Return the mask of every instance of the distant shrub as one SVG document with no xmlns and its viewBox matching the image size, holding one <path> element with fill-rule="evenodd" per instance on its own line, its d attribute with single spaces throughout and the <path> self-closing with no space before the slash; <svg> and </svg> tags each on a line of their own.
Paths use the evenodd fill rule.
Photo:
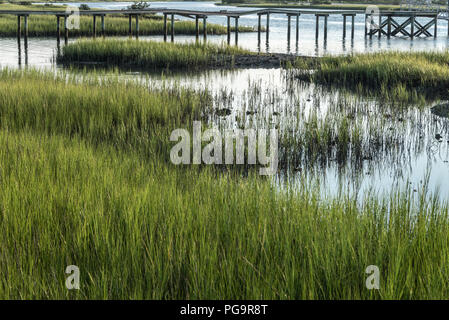
<svg viewBox="0 0 449 320">
<path fill-rule="evenodd" d="M 128 9 L 133 10 L 142 10 L 147 8 L 150 7 L 150 3 L 146 2 L 138 2 L 133 4 L 129 6 L 128 5 Z"/>
<path fill-rule="evenodd" d="M 79 7 L 80 10 L 90 10 L 90 7 L 86 4 L 81 4 Z"/>
</svg>

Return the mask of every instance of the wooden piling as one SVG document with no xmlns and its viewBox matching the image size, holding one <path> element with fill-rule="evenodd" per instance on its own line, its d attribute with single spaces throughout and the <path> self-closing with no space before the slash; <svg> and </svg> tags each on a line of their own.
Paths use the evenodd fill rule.
<svg viewBox="0 0 449 320">
<path fill-rule="evenodd" d="M 382 28 L 382 15 L 380 14 L 379 13 L 378 29 L 378 38 L 381 38 Z"/>
<path fill-rule="evenodd" d="M 434 33 L 434 38 L 437 38 L 437 30 L 438 16 L 435 16 L 435 20 Z M 448 21 L 448 36 L 449 34 L 449 19 Z"/>
<path fill-rule="evenodd" d="M 129 37 L 132 37 L 132 15 L 129 15 Z"/>
<path fill-rule="evenodd" d="M 229 16 L 227 16 L 227 44 L 230 45 L 231 39 L 231 17 Z M 260 35 L 259 33 L 259 37 L 260 39 Z"/>
<path fill-rule="evenodd" d="M 238 23 L 239 17 L 235 17 L 235 45 L 238 45 L 238 32 L 239 34 L 238 27 Z"/>
<path fill-rule="evenodd" d="M 369 15 L 365 14 L 365 27 L 364 31 L 365 29 L 364 34 L 365 38 L 366 37 L 368 33 L 367 22 L 368 16 Z"/>
<path fill-rule="evenodd" d="M 353 41 L 354 37 L 355 25 L 354 26 L 355 22 L 355 14 L 354 14 L 350 17 L 352 18 L 351 21 L 351 38 Z"/>
<path fill-rule="evenodd" d="M 343 39 L 347 38 L 346 37 L 346 15 L 343 15 Z"/>
<path fill-rule="evenodd" d="M 324 18 L 324 38 L 325 42 L 327 40 L 328 20 L 328 15 L 325 15 Z"/>
<path fill-rule="evenodd" d="M 93 15 L 93 37 L 96 38 L 96 15 Z"/>
<path fill-rule="evenodd" d="M 102 37 L 105 37 L 105 15 L 101 15 L 101 31 Z"/>
<path fill-rule="evenodd" d="M 318 40 L 319 36 L 319 15 L 316 15 L 316 30 L 315 39 Z"/>
<path fill-rule="evenodd" d="M 204 42 L 208 41 L 207 40 L 207 16 L 204 16 L 203 19 L 203 34 Z"/>
<path fill-rule="evenodd" d="M 24 34 L 25 42 L 27 41 L 28 37 L 28 15 L 25 15 L 24 18 Z"/>
<path fill-rule="evenodd" d="M 387 37 L 390 38 L 391 36 L 391 15 L 388 15 L 387 18 Z"/>
<path fill-rule="evenodd" d="M 139 36 L 139 15 L 136 14 L 135 16 L 136 24 L 136 38 L 140 37 Z"/>
<path fill-rule="evenodd" d="M 269 40 L 269 28 L 270 18 L 270 14 L 271 13 L 267 12 L 266 21 L 266 40 L 267 44 Z"/>
<path fill-rule="evenodd" d="M 68 27 L 68 17 L 66 14 L 64 17 L 64 39 L 66 46 L 68 43 L 69 30 Z"/>
<path fill-rule="evenodd" d="M 174 38 L 175 24 L 174 14 L 171 14 L 171 42 L 174 42 Z"/>
<path fill-rule="evenodd" d="M 167 14 L 164 13 L 163 22 L 163 36 L 164 42 L 167 42 Z"/>
<path fill-rule="evenodd" d="M 261 16 L 262 15 L 258 14 L 258 43 L 260 43 L 261 37 Z"/>
<path fill-rule="evenodd" d="M 17 16 L 18 20 L 17 33 L 17 37 L 19 41 L 21 38 L 21 16 L 19 15 Z"/>
<path fill-rule="evenodd" d="M 299 41 L 299 18 L 300 14 L 298 13 L 296 16 L 296 43 L 300 42 Z"/>
<path fill-rule="evenodd" d="M 199 41 L 199 18 L 197 14 L 195 17 L 195 29 L 196 41 Z"/>
<path fill-rule="evenodd" d="M 287 40 L 289 44 L 290 42 L 291 26 L 291 17 L 292 16 L 288 15 L 288 20 L 287 35 Z"/>
<path fill-rule="evenodd" d="M 57 41 L 59 44 L 60 40 L 60 16 L 56 16 L 57 20 Z"/>
<path fill-rule="evenodd" d="M 415 17 L 413 14 L 411 17 L 411 31 L 410 35 L 411 39 L 414 39 L 414 33 L 415 35 L 414 31 L 415 21 Z"/>
</svg>

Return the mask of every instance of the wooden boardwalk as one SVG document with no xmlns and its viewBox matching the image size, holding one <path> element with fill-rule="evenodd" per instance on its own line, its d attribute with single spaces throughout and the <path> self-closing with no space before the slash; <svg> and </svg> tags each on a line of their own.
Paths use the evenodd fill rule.
<svg viewBox="0 0 449 320">
<path fill-rule="evenodd" d="M 315 37 L 318 41 L 320 20 L 324 20 L 323 29 L 323 36 L 325 41 L 327 40 L 328 20 L 329 15 L 337 15 L 342 17 L 343 39 L 347 34 L 347 19 L 351 18 L 351 39 L 354 39 L 354 22 L 356 14 L 365 15 L 365 37 L 371 37 L 377 34 L 380 38 L 383 34 L 388 37 L 401 35 L 409 38 L 437 36 L 438 12 L 398 11 L 394 12 L 390 11 L 373 12 L 369 14 L 361 10 L 320 10 L 266 9 L 239 11 L 220 10 L 216 11 L 204 11 L 182 10 L 162 8 L 150 8 L 142 10 L 80 10 L 79 15 L 93 17 L 93 25 L 92 36 L 96 38 L 96 19 L 101 18 L 101 34 L 105 36 L 105 16 L 129 16 L 129 35 L 133 37 L 132 18 L 136 20 L 134 35 L 139 37 L 139 16 L 150 14 L 162 14 L 164 23 L 163 37 L 167 42 L 168 34 L 167 21 L 170 17 L 171 29 L 170 39 L 174 42 L 175 32 L 175 15 L 194 19 L 196 23 L 196 39 L 200 37 L 199 20 L 203 21 L 203 28 L 202 33 L 204 40 L 207 40 L 207 18 L 213 16 L 227 17 L 227 43 L 231 44 L 231 19 L 234 19 L 235 31 L 235 43 L 238 44 L 238 25 L 240 17 L 250 15 L 258 15 L 258 39 L 260 43 L 262 28 L 262 17 L 265 17 L 265 30 L 267 43 L 270 35 L 270 15 L 275 14 L 286 15 L 288 19 L 287 28 L 287 39 L 290 44 L 291 37 L 291 20 L 295 17 L 296 41 L 299 42 L 299 16 L 304 15 L 315 15 L 316 19 Z M 64 19 L 64 35 L 65 43 L 68 42 L 69 33 L 68 18 L 72 14 L 65 11 L 48 11 L 42 10 L 30 11 L 0 10 L 0 15 L 14 15 L 18 17 L 17 36 L 19 40 L 22 34 L 21 25 L 21 18 L 24 17 L 24 37 L 28 39 L 28 16 L 33 15 L 48 15 L 55 16 L 55 27 L 57 31 L 58 43 L 60 39 L 60 19 Z M 399 23 L 398 18 L 406 20 Z M 424 18 L 431 21 L 422 22 Z M 431 29 L 433 26 L 433 34 Z"/>
</svg>

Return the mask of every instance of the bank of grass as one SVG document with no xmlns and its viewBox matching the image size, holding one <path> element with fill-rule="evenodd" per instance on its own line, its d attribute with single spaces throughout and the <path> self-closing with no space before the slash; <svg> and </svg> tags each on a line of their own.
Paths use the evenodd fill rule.
<svg viewBox="0 0 449 320">
<path fill-rule="evenodd" d="M 57 59 L 59 63 L 70 64 L 94 63 L 109 66 L 125 66 L 147 68 L 197 68 L 199 67 L 232 65 L 233 58 L 238 55 L 251 55 L 249 51 L 233 46 L 211 44 L 195 43 L 176 43 L 148 41 L 109 39 L 99 40 L 84 40 L 73 43 L 63 47 L 61 55 Z"/>
<path fill-rule="evenodd" d="M 28 33 L 30 37 L 34 37 L 57 36 L 56 17 L 52 16 L 36 15 L 30 15 L 28 25 Z M 127 36 L 129 33 L 129 21 L 127 16 L 106 16 L 105 21 L 105 36 Z M 164 29 L 163 30 L 164 23 L 160 16 L 148 15 L 146 16 L 141 16 L 139 22 L 139 34 L 143 36 L 158 35 L 163 35 Z M 17 17 L 12 15 L 0 15 L 0 37 L 13 37 L 17 35 Z M 88 16 L 80 16 L 80 29 L 71 29 L 69 32 L 70 36 L 92 36 L 93 24 L 93 18 Z M 195 21 L 179 20 L 175 22 L 175 34 L 184 35 L 194 35 L 196 31 Z M 65 10 L 65 7 L 42 6 L 26 5 L 4 5 L 0 4 L 0 10 Z M 211 35 L 227 34 L 227 27 L 217 24 L 207 23 L 207 33 Z M 245 26 L 239 26 L 239 32 L 253 32 L 256 28 Z M 97 33 L 101 31 L 101 19 L 97 19 L 96 24 Z M 135 19 L 132 20 L 132 29 L 135 33 Z M 171 33 L 171 22 L 167 26 L 169 34 Z M 199 26 L 202 33 L 203 25 L 200 21 Z M 235 31 L 235 27 L 231 27 L 231 31 Z M 61 28 L 63 28 L 63 23 L 61 19 Z"/>
<path fill-rule="evenodd" d="M 377 89 L 379 92 L 396 90 L 423 93 L 429 95 L 437 94 L 444 96 L 448 96 L 449 80 L 449 51 L 441 52 L 385 52 L 361 54 L 346 56 L 329 56 L 314 60 L 312 65 L 298 58 L 296 66 L 299 70 L 299 77 L 331 85 L 335 84 L 359 88 Z M 314 68 L 314 72 L 310 73 L 309 68 Z"/>
<path fill-rule="evenodd" d="M 245 179 L 231 172 L 219 173 L 215 169 L 171 165 L 167 157 L 170 148 L 169 133 L 173 128 L 185 128 L 207 108 L 208 95 L 179 89 L 167 92 L 109 80 L 100 83 L 67 76 L 56 77 L 52 74 L 3 70 L 0 74 L 0 279 L 0 298 L 11 299 L 253 299 L 446 299 L 449 291 L 449 227 L 448 206 L 426 199 L 424 190 L 419 196 L 408 193 L 394 193 L 384 201 L 372 194 L 360 205 L 343 196 L 332 199 L 322 198 L 318 189 L 305 183 L 301 189 L 281 192 L 267 180 L 251 173 Z M 81 270 L 81 289 L 69 291 L 65 288 L 65 267 L 74 264 Z M 378 265 L 380 270 L 380 290 L 367 290 L 365 269 L 369 265 Z"/>
</svg>

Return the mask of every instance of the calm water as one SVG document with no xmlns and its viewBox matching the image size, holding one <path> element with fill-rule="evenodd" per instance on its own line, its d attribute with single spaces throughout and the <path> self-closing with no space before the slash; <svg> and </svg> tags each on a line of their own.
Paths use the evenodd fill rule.
<svg viewBox="0 0 449 320">
<path fill-rule="evenodd" d="M 301 181 L 305 174 L 309 177 L 316 177 L 324 182 L 323 194 L 335 194 L 343 190 L 362 196 L 367 193 L 376 192 L 387 195 L 395 185 L 403 188 L 409 183 L 411 189 L 420 190 L 427 172 L 431 174 L 429 184 L 432 191 L 440 190 L 443 199 L 449 199 L 449 192 L 445 184 L 449 181 L 449 121 L 430 114 L 430 106 L 438 101 L 433 102 L 424 107 L 410 106 L 397 115 L 394 106 L 386 106 L 381 102 L 295 80 L 287 71 L 276 69 L 251 69 L 234 71 L 212 71 L 199 74 L 155 75 L 145 76 L 152 86 L 169 83 L 199 89 L 208 88 L 216 97 L 213 108 L 228 108 L 232 110 L 231 115 L 226 117 L 211 116 L 211 121 L 221 128 L 228 128 L 277 125 L 282 132 L 298 136 L 304 131 L 304 126 L 313 116 L 322 121 L 329 119 L 334 126 L 344 117 L 354 117 L 353 123 L 362 129 L 363 140 L 362 149 L 369 159 L 359 162 L 349 159 L 344 163 L 338 163 L 331 154 L 325 161 L 313 162 L 303 157 L 294 167 L 302 168 L 301 172 L 292 170 L 283 171 L 275 178 L 278 183 L 285 181 Z M 342 16 L 330 16 L 328 39 L 325 45 L 321 34 L 319 41 L 315 42 L 315 18 L 312 14 L 300 16 L 300 40 L 297 47 L 292 41 L 292 48 L 287 48 L 287 18 L 281 15 L 272 15 L 270 19 L 270 42 L 266 43 L 263 33 L 260 51 L 289 52 L 305 55 L 340 54 L 384 50 L 445 50 L 448 44 L 447 22 L 439 21 L 439 38 L 409 40 L 397 38 L 386 39 L 374 37 L 370 40 L 364 38 L 364 16 L 358 15 L 355 21 L 355 40 L 342 40 Z M 30 38 L 26 53 L 22 44 L 20 50 L 16 38 L 6 39 L 0 38 L 0 67 L 17 67 L 25 65 L 47 69 L 57 68 L 53 62 L 56 46 L 56 38 Z M 249 8 L 217 7 L 211 2 L 152 2 L 150 7 L 208 10 L 253 10 Z M 257 33 L 240 33 L 239 46 L 258 51 Z M 88 3 L 93 8 L 121 9 L 129 6 L 129 2 L 102 3 Z M 241 17 L 239 25 L 257 26 L 257 15 Z M 226 36 L 209 36 L 208 41 L 221 42 L 226 40 Z M 211 17 L 208 22 L 226 24 L 225 18 Z M 127 73 L 122 77 L 132 79 L 141 78 L 141 73 Z M 382 136 L 382 146 L 374 149 L 372 140 Z M 175 41 L 193 41 L 192 36 L 175 36 Z M 442 143 L 435 140 L 436 133 L 443 135 Z M 161 36 L 139 38 L 161 40 Z M 284 151 L 293 155 L 297 150 L 291 149 Z M 247 110 L 258 111 L 253 115 L 246 114 Z M 296 36 L 292 28 L 292 40 Z M 81 3 L 68 3 L 77 6 Z"/>
</svg>

